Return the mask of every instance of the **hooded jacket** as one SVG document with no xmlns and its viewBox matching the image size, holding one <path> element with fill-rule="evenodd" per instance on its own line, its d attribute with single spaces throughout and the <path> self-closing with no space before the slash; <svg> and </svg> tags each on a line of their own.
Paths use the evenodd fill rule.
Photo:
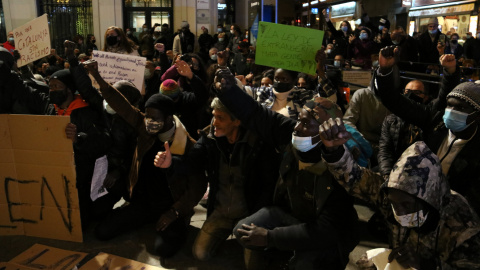
<svg viewBox="0 0 480 270">
<path fill-rule="evenodd" d="M 435 260 L 440 269 L 470 269 L 480 267 L 480 260 L 478 256 L 480 248 L 480 219 L 473 209 L 461 195 L 451 190 L 448 183 L 443 176 L 439 159 L 423 142 L 416 142 L 405 151 L 392 169 L 389 179 L 385 182 L 381 176 L 365 168 L 358 166 L 349 151 L 342 147 L 331 155 L 323 154 L 324 158 L 328 163 L 329 169 L 340 184 L 353 196 L 374 204 L 379 208 L 386 219 L 390 229 L 390 244 L 393 249 L 407 243 L 416 248 L 419 256 L 424 259 Z M 438 212 L 438 224 L 433 224 L 432 230 L 426 230 L 422 227 L 410 229 L 399 225 L 392 217 L 393 213 L 391 204 L 387 198 L 388 189 L 395 189 L 403 191 L 425 202 Z M 434 213 L 428 213 L 427 220 L 433 217 Z"/>
</svg>

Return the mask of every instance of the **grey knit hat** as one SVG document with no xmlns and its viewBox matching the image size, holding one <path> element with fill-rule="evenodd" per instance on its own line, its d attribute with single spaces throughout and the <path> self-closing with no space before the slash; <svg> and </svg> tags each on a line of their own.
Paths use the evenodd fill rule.
<svg viewBox="0 0 480 270">
<path fill-rule="evenodd" d="M 480 111 L 480 79 L 479 81 L 473 82 L 465 82 L 458 85 L 447 95 L 447 98 L 451 97 L 455 97 L 461 99 L 465 101 L 472 106 L 478 111 Z"/>
</svg>

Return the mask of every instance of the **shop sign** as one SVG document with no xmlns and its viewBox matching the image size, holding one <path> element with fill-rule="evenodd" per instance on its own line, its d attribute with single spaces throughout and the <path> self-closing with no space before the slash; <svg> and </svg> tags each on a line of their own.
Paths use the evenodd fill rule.
<svg viewBox="0 0 480 270">
<path fill-rule="evenodd" d="M 413 7 L 418 7 L 431 5 L 435 5 L 449 3 L 454 2 L 465 1 L 463 0 L 414 0 L 413 3 Z"/>
<path fill-rule="evenodd" d="M 473 10 L 474 8 L 474 3 L 470 3 L 470 4 L 461 5 L 444 7 L 438 8 L 420 10 L 410 11 L 409 13 L 409 17 L 429 16 L 433 16 L 445 14 L 451 14 L 456 13 L 469 12 Z"/>
<path fill-rule="evenodd" d="M 336 5 L 332 5 L 331 18 L 340 17 L 351 16 L 355 13 L 356 3 L 357 2 L 349 2 L 345 3 Z"/>
</svg>

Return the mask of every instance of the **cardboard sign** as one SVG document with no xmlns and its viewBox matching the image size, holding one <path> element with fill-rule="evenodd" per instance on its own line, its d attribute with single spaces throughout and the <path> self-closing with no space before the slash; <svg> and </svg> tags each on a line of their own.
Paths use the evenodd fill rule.
<svg viewBox="0 0 480 270">
<path fill-rule="evenodd" d="M 47 13 L 27 23 L 13 30 L 15 44 L 15 48 L 19 51 L 21 58 L 17 61 L 17 65 L 20 67 L 25 65 L 36 60 L 44 57 L 49 55 L 51 50 L 51 43 L 48 22 L 47 17 Z"/>
<path fill-rule="evenodd" d="M 302 72 L 313 75 L 316 74 L 316 67 L 315 56 L 317 51 L 321 48 L 323 39 L 324 31 L 298 27 L 272 23 L 260 22 L 258 32 L 256 54 L 256 64 Z"/>
<path fill-rule="evenodd" d="M 11 260 L 7 263 L 0 263 L 0 270 L 3 266 L 7 270 L 13 269 L 26 270 L 48 269 L 53 270 L 69 270 L 74 268 L 82 259 L 86 257 L 87 253 L 70 251 L 37 244 L 35 244 L 27 250 Z"/>
<path fill-rule="evenodd" d="M 105 253 L 99 253 L 96 257 L 89 261 L 80 268 L 80 270 L 103 269 L 118 269 L 139 270 L 156 270 L 165 269 L 146 264 L 136 261 L 109 254 Z"/>
<path fill-rule="evenodd" d="M 65 128 L 71 117 L 65 116 L 10 115 L 4 114 L 0 117 L 0 235 L 24 235 L 81 242 L 82 236 L 78 198 L 77 191 L 72 142 L 66 138 Z"/>
<path fill-rule="evenodd" d="M 100 74 L 104 80 L 112 84 L 118 81 L 123 80 L 127 80 L 131 82 L 135 85 L 137 89 L 142 89 L 144 81 L 144 73 L 146 61 L 146 57 L 133 56 L 122 54 L 118 54 L 109 52 L 97 51 L 93 51 L 92 58 L 98 62 L 98 69 Z"/>
<path fill-rule="evenodd" d="M 345 70 L 342 72 L 343 76 L 343 81 L 347 83 L 352 83 L 363 86 L 365 87 L 350 85 L 350 89 L 352 90 L 356 90 L 361 88 L 365 88 L 369 86 L 370 85 L 371 77 L 371 71 L 366 71 L 358 70 L 360 71 L 349 70 Z"/>
</svg>

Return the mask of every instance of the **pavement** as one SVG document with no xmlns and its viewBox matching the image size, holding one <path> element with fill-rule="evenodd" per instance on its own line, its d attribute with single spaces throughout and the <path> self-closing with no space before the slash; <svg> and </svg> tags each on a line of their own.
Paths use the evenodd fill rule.
<svg viewBox="0 0 480 270">
<path fill-rule="evenodd" d="M 50 239 L 25 236 L 0 236 L 0 262 L 10 260 L 36 243 L 68 250 L 85 252 L 89 255 L 81 262 L 80 266 L 97 255 L 99 252 L 103 252 L 134 260 L 159 267 L 163 269 L 194 270 L 215 270 L 219 269 L 237 270 L 244 269 L 243 251 L 237 241 L 231 237 L 225 241 L 214 258 L 207 262 L 202 262 L 194 259 L 191 250 L 195 237 L 206 218 L 206 210 L 199 205 L 195 207 L 195 214 L 192 219 L 189 230 L 189 236 L 186 244 L 174 257 L 164 260 L 153 254 L 153 240 L 152 233 L 154 229 L 153 223 L 139 229 L 106 242 L 95 240 L 93 233 L 93 226 L 84 232 L 84 241 L 80 243 Z M 350 255 L 350 260 L 346 270 L 354 270 L 358 269 L 355 263 L 367 250 L 379 247 L 387 247 L 387 245 L 368 233 L 366 226 L 366 222 L 373 213 L 368 207 L 361 205 L 355 205 L 361 221 L 361 242 Z M 268 269 L 284 269 L 289 255 L 284 253 L 271 258 L 276 262 Z"/>
</svg>

